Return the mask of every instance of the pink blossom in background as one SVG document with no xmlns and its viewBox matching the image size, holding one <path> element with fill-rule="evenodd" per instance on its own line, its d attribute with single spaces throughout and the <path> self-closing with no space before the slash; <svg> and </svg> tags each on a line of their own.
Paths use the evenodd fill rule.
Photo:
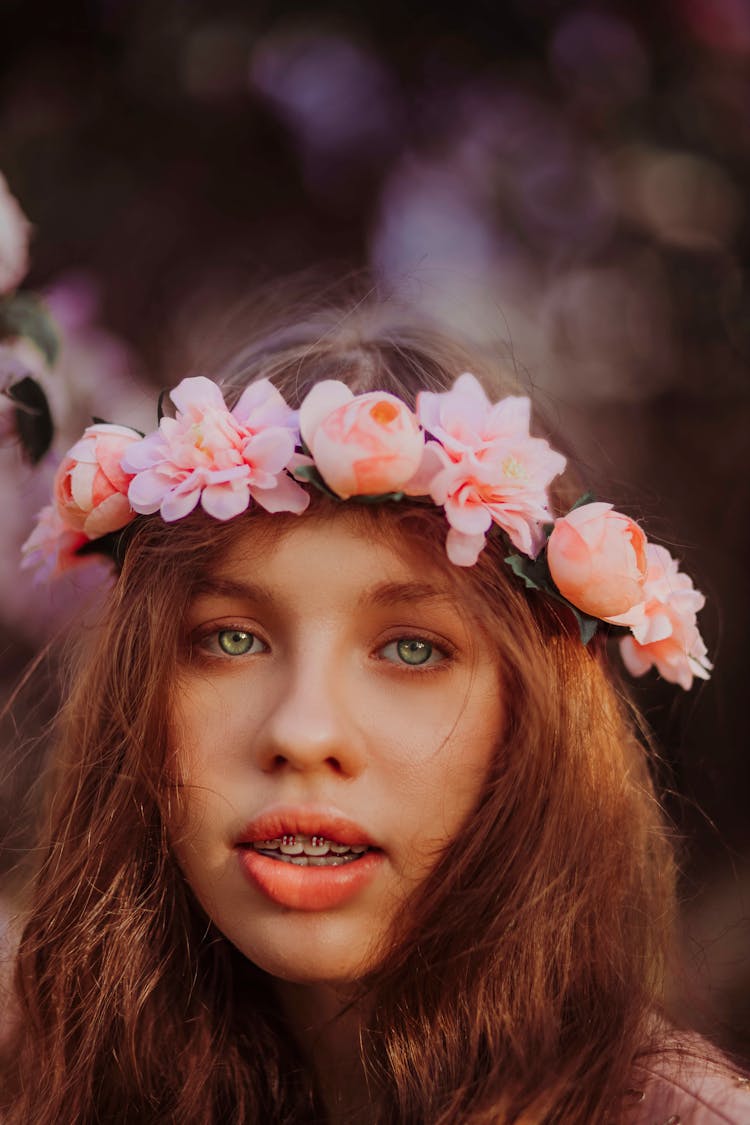
<svg viewBox="0 0 750 1125">
<path fill-rule="evenodd" d="M 0 293 L 5 293 L 17 288 L 29 269 L 28 254 L 28 246 L 31 227 L 16 199 L 10 192 L 5 178 L 0 173 Z"/>
<path fill-rule="evenodd" d="M 27 551 L 25 569 L 19 572 L 19 553 L 24 541 L 42 539 L 42 531 L 32 531 L 34 514 L 50 500 L 54 476 L 66 451 L 79 439 L 92 416 L 124 420 L 144 431 L 155 426 L 153 386 L 142 378 L 137 357 L 123 341 L 97 322 L 99 284 L 96 276 L 75 271 L 60 277 L 44 294 L 44 302 L 58 329 L 61 351 L 53 371 L 49 370 L 42 352 L 29 340 L 20 338 L 0 344 L 0 366 L 11 374 L 28 372 L 42 385 L 51 406 L 56 432 L 54 448 L 33 472 L 24 462 L 14 444 L 0 448 L 0 500 L 4 514 L 4 533 L 0 551 L 0 624 L 36 644 L 101 603 L 102 594 L 111 579 L 111 564 L 95 556 L 74 556 L 69 548 L 73 540 L 68 538 L 59 546 L 60 565 L 53 583 L 41 588 L 33 567 L 55 567 L 58 550 L 54 534 L 47 535 L 46 548 Z"/>
<path fill-rule="evenodd" d="M 259 380 L 245 390 L 231 413 L 227 408 L 219 386 L 205 377 L 186 378 L 169 394 L 177 409 L 176 418 L 163 417 L 157 430 L 128 448 L 122 462 L 125 471 L 134 474 L 127 494 L 134 510 L 147 515 L 158 510 L 168 523 L 187 515 L 200 503 L 204 510 L 217 519 L 226 520 L 244 511 L 252 498 L 269 512 L 286 511 L 300 513 L 309 505 L 309 495 L 284 472 L 293 454 L 297 439 L 296 416 L 269 380 Z"/>
<path fill-rule="evenodd" d="M 472 566 L 484 546 L 485 536 L 493 522 L 503 529 L 517 549 L 533 558 L 544 544 L 543 524 L 550 521 L 547 489 L 552 480 L 565 469 L 566 459 L 551 449 L 546 441 L 529 435 L 531 401 L 526 397 L 510 396 L 493 405 L 474 376 L 465 372 L 456 381 L 450 391 L 442 393 L 421 392 L 417 399 L 417 415 L 424 428 L 437 440 L 426 443 L 424 463 L 433 462 L 429 492 L 435 503 L 444 506 L 450 529 L 446 543 L 448 557 L 457 565 Z"/>
<path fill-rule="evenodd" d="M 57 472 L 54 487 L 54 497 L 58 512 L 70 529 L 83 532 L 88 539 L 94 539 L 124 527 L 135 515 L 126 497 L 131 476 L 122 469 L 121 460 L 128 447 L 140 440 L 140 433 L 127 427 L 100 423 L 87 427 L 83 436 L 68 452 Z"/>
<path fill-rule="evenodd" d="M 695 589 L 689 576 L 679 571 L 679 562 L 661 545 L 647 544 L 647 571 L 644 587 L 645 601 L 643 622 L 632 629 L 632 636 L 626 636 L 620 641 L 622 658 L 631 675 L 640 676 L 655 666 L 663 678 L 689 691 L 695 678 L 708 679 L 712 666 L 707 657 L 707 650 L 697 627 L 697 614 L 705 602 L 704 595 Z"/>
<path fill-rule="evenodd" d="M 589 503 L 574 509 L 567 515 L 556 520 L 547 546 L 547 561 L 551 575 L 560 593 L 582 612 L 620 625 L 635 626 L 643 620 L 644 585 L 647 567 L 646 536 L 635 522 L 606 503 Z"/>
<path fill-rule="evenodd" d="M 345 384 L 335 380 L 325 380 L 313 387 L 304 400 L 300 412 L 300 425 L 302 436 L 324 481 L 341 498 L 402 491 L 420 466 L 424 445 L 424 437 L 414 414 L 401 400 L 386 392 L 371 392 L 355 396 Z"/>
<path fill-rule="evenodd" d="M 76 552 L 89 541 L 87 536 L 81 531 L 72 528 L 63 518 L 54 505 L 48 505 L 40 511 L 35 528 L 21 547 L 22 554 L 21 569 L 35 569 L 35 577 L 37 581 L 47 581 L 80 562 Z"/>
</svg>

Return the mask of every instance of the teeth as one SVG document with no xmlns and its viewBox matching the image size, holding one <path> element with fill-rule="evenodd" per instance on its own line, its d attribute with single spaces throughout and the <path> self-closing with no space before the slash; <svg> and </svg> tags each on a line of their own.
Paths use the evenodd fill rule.
<svg viewBox="0 0 750 1125">
<path fill-rule="evenodd" d="M 269 852 L 258 849 L 262 853 L 277 861 L 298 866 L 314 866 L 318 867 L 339 866 L 357 861 L 361 856 L 350 853 L 345 856 L 337 856 L 331 855 L 327 856 L 285 855 L 279 851 Z"/>
<path fill-rule="evenodd" d="M 301 866 L 335 866 L 355 860 L 368 850 L 368 845 L 348 845 L 335 842 L 320 835 L 284 834 L 283 836 L 253 842 L 251 847 L 273 858 Z"/>
</svg>

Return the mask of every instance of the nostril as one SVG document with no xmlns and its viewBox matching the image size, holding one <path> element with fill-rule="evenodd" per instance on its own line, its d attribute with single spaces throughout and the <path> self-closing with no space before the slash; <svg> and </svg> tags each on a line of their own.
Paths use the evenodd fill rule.
<svg viewBox="0 0 750 1125">
<path fill-rule="evenodd" d="M 295 774 L 322 771 L 330 776 L 340 778 L 348 778 L 358 773 L 362 767 L 362 763 L 355 747 L 334 745 L 332 739 L 327 746 L 316 743 L 315 739 L 303 733 L 293 741 L 289 739 L 270 739 L 267 745 L 259 749 L 257 757 L 258 764 L 264 773 L 280 777 L 288 771 Z"/>
</svg>

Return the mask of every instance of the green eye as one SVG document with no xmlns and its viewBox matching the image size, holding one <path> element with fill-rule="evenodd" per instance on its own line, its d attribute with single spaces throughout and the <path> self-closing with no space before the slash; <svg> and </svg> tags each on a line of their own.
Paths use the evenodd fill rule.
<svg viewBox="0 0 750 1125">
<path fill-rule="evenodd" d="M 428 662 L 433 654 L 433 645 L 423 639 L 415 638 L 405 638 L 396 642 L 396 651 L 399 659 L 404 663 L 414 666 L 422 665 Z"/>
<path fill-rule="evenodd" d="M 256 642 L 255 634 L 235 629 L 229 629 L 220 631 L 217 638 L 219 647 L 224 653 L 230 656 L 239 656 L 244 655 L 251 651 Z"/>
</svg>

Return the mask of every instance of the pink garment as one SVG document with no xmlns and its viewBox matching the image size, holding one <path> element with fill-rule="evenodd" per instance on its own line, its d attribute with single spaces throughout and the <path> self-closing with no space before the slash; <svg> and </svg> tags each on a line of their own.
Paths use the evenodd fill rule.
<svg viewBox="0 0 750 1125">
<path fill-rule="evenodd" d="M 714 1054 L 702 1058 L 691 1051 L 688 1055 L 675 1052 L 643 1063 L 634 1076 L 634 1088 L 627 1093 L 631 1107 L 625 1118 L 626 1125 L 750 1125 L 750 1078 L 732 1065 Z"/>
</svg>

